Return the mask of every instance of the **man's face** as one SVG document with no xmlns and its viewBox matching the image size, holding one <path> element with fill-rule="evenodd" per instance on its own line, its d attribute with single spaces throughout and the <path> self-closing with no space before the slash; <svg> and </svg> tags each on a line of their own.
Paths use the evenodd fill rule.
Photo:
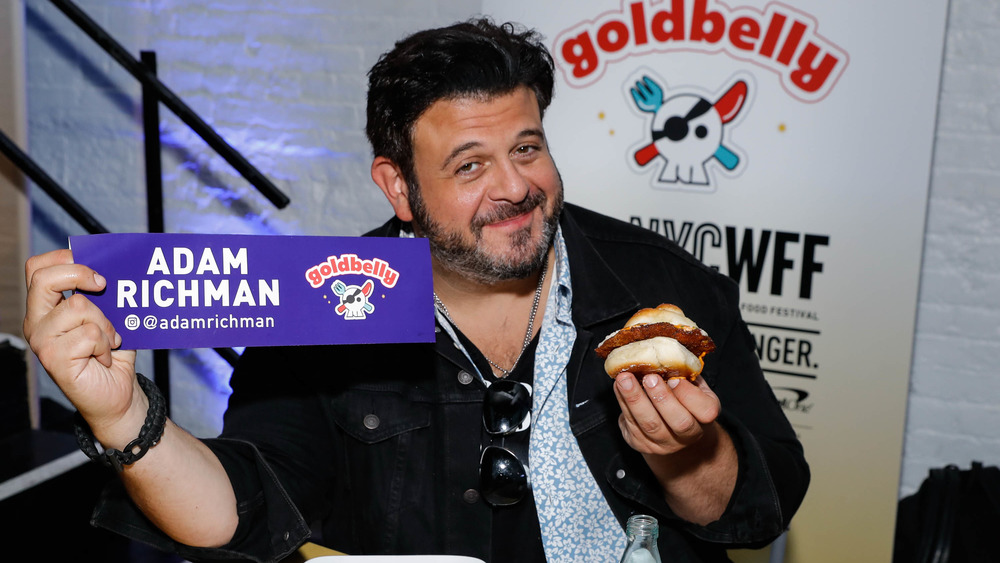
<svg viewBox="0 0 1000 563">
<path fill-rule="evenodd" d="M 413 134 L 414 170 L 418 185 L 409 186 L 409 201 L 416 233 L 429 239 L 433 256 L 440 266 L 483 283 L 525 278 L 544 264 L 556 227 L 563 200 L 561 180 L 547 147 L 534 93 L 525 87 L 491 99 L 463 98 L 437 101 L 428 108 L 415 123 Z"/>
</svg>

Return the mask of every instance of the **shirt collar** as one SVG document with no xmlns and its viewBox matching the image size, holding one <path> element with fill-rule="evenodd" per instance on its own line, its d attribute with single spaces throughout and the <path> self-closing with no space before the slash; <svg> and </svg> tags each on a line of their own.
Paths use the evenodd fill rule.
<svg viewBox="0 0 1000 563">
<path fill-rule="evenodd" d="M 558 321 L 568 325 L 572 325 L 572 309 L 573 295 L 570 270 L 569 258 L 561 226 L 559 226 L 554 237 L 555 258 L 554 263 L 554 270 L 555 274 L 553 288 L 556 292 L 556 312 Z"/>
<path fill-rule="evenodd" d="M 551 293 L 554 289 L 555 297 L 555 312 L 557 322 L 567 325 L 572 326 L 572 288 L 569 263 L 569 258 L 561 226 L 557 226 L 553 242 L 555 250 L 554 270 L 555 274 Z M 478 372 L 478 368 L 461 342 L 449 321 L 439 309 L 435 306 L 435 313 L 438 323 L 455 344 L 457 348 L 461 350 L 475 370 L 479 379 L 485 383 L 483 376 Z M 401 228 L 398 236 L 402 238 L 415 238 L 413 232 L 405 228 Z M 543 345 L 542 338 L 546 335 L 542 331 L 539 335 L 539 348 Z M 542 321 L 544 323 L 544 317 L 552 313 L 547 306 Z"/>
</svg>

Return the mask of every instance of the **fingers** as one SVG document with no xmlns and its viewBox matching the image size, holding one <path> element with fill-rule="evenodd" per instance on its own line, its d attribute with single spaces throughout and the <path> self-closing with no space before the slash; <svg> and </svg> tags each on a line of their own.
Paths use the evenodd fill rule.
<svg viewBox="0 0 1000 563">
<path fill-rule="evenodd" d="M 63 292 L 78 290 L 94 292 L 103 290 L 106 285 L 106 280 L 87 266 L 72 264 L 72 253 L 67 250 L 59 250 L 30 258 L 26 263 L 25 272 L 27 288 L 27 306 L 23 328 L 26 339 L 31 340 L 41 320 L 64 301 Z M 114 330 L 108 333 L 108 339 L 114 339 Z"/>
<path fill-rule="evenodd" d="M 110 352 L 120 346 L 121 338 L 103 312 L 82 294 L 75 294 L 51 309 L 49 313 L 39 318 L 30 330 L 26 328 L 26 335 L 32 348 L 46 367 L 64 365 L 64 361 L 72 359 L 83 359 L 92 355 L 107 368 L 111 362 Z"/>
<path fill-rule="evenodd" d="M 84 295 L 78 293 L 65 298 L 63 293 L 78 290 L 93 292 L 102 291 L 107 285 L 106 280 L 89 267 L 74 263 L 70 250 L 58 250 L 30 258 L 25 264 L 25 277 L 27 285 L 27 304 L 23 330 L 26 340 L 50 373 L 64 382 L 82 372 L 91 357 L 107 368 L 112 364 L 111 351 L 121 345 L 121 338 L 105 315 Z"/>
<path fill-rule="evenodd" d="M 64 291 L 80 290 L 90 292 L 99 292 L 107 286 L 105 278 L 87 266 L 75 264 L 54 264 L 46 267 L 25 272 L 28 280 L 27 288 L 29 293 L 52 300 L 58 300 Z"/>
<path fill-rule="evenodd" d="M 59 264 L 70 264 L 73 262 L 72 257 L 72 252 L 67 249 L 61 249 L 30 257 L 26 262 L 25 267 L 25 283 L 26 287 L 30 287 L 33 273 L 40 269 Z"/>
<path fill-rule="evenodd" d="M 702 424 L 708 424 L 716 420 L 721 410 L 721 403 L 718 397 L 703 378 L 699 376 L 694 384 L 684 380 L 672 380 L 679 382 L 673 389 L 674 394 L 690 413 Z"/>
<path fill-rule="evenodd" d="M 662 454 L 674 452 L 699 440 L 704 432 L 704 426 L 714 421 L 721 410 L 718 398 L 700 377 L 696 386 L 685 380 L 676 379 L 665 382 L 657 375 L 647 375 L 640 383 L 633 374 L 625 372 L 616 378 L 615 391 L 623 414 L 619 421 L 626 440 L 635 449 L 641 452 Z"/>
<path fill-rule="evenodd" d="M 46 366 L 74 366 L 78 369 L 71 370 L 75 375 L 83 370 L 85 364 L 92 356 L 100 363 L 106 367 L 111 367 L 111 356 L 112 344 L 96 324 L 86 323 L 60 334 L 57 345 L 45 346 L 40 346 L 38 352 L 39 360 Z"/>
<path fill-rule="evenodd" d="M 674 394 L 670 387 L 657 374 L 646 375 L 640 382 L 630 373 L 627 377 L 622 375 L 618 387 L 624 400 L 623 411 L 627 428 L 635 441 L 643 447 L 640 451 L 653 450 L 647 453 L 669 453 L 683 445 L 697 440 L 701 431 L 699 422 L 685 407 Z M 626 387 L 630 377 L 636 381 L 630 390 Z M 663 447 L 669 451 L 657 451 Z"/>
</svg>

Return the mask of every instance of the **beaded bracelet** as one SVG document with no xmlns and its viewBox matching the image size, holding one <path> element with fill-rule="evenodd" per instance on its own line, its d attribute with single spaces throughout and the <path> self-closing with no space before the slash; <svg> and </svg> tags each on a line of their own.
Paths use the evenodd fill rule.
<svg viewBox="0 0 1000 563">
<path fill-rule="evenodd" d="M 131 465 L 144 456 L 149 449 L 158 443 L 164 430 L 166 418 L 166 400 L 154 382 L 137 372 L 137 381 L 149 400 L 149 406 L 144 423 L 137 437 L 121 450 L 108 448 L 98 453 L 93 433 L 78 411 L 75 416 L 74 431 L 80 448 L 89 458 L 122 473 L 124 465 Z"/>
</svg>

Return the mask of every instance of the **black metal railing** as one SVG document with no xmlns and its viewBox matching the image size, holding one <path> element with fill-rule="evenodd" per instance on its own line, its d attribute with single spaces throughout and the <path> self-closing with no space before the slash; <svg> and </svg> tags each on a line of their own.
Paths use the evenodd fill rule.
<svg viewBox="0 0 1000 563">
<path fill-rule="evenodd" d="M 161 102 L 195 132 L 243 177 L 279 209 L 288 206 L 289 198 L 245 158 L 230 145 L 157 77 L 155 54 L 147 51 L 142 53 L 142 60 L 138 60 L 70 0 L 49 0 L 117 62 L 143 85 L 143 120 L 145 135 L 148 223 L 149 232 L 163 232 L 164 226 L 163 217 L 158 107 Z M 0 151 L 33 182 L 49 196 L 90 234 L 101 234 L 111 232 L 91 214 L 8 137 L 0 130 Z M 165 393 L 169 393 L 169 376 L 166 351 L 154 351 L 154 379 Z M 214 348 L 231 366 L 235 366 L 239 356 L 232 348 Z"/>
<path fill-rule="evenodd" d="M 0 151 L 33 182 L 49 196 L 90 234 L 99 234 L 108 233 L 109 231 L 25 153 L 8 137 L 0 130 Z"/>
</svg>

